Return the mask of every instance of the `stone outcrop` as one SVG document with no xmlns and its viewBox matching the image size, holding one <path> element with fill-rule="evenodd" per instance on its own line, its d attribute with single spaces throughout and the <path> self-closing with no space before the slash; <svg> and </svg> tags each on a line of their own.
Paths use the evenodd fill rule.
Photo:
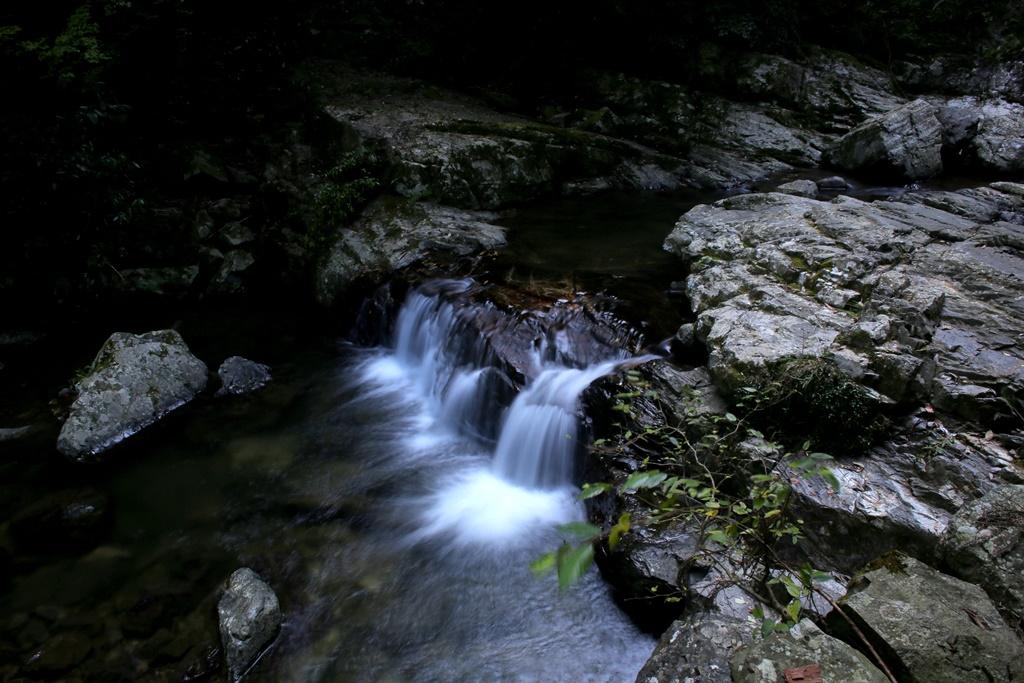
<svg viewBox="0 0 1024 683">
<path fill-rule="evenodd" d="M 944 560 L 960 578 L 980 585 L 1018 628 L 1024 625 L 1024 485 L 1011 485 L 993 489 L 982 497 L 962 507 L 953 517 L 942 540 L 941 549 Z"/>
<path fill-rule="evenodd" d="M 679 160 L 634 143 L 583 130 L 568 129 L 493 110 L 480 101 L 413 80 L 351 71 L 332 65 L 321 65 L 319 72 L 327 94 L 326 113 L 347 128 L 352 144 L 371 150 L 391 167 L 391 187 L 400 195 L 415 199 L 425 199 L 465 209 L 492 209 L 558 192 L 566 182 L 600 178 L 622 189 L 645 189 L 655 175 L 664 186 L 653 189 L 676 189 L 682 184 L 676 174 Z"/>
<path fill-rule="evenodd" d="M 809 620 L 804 619 L 786 633 L 774 633 L 765 638 L 740 647 L 729 660 L 733 683 L 787 683 L 785 672 L 817 664 L 822 681 L 842 681 L 846 683 L 887 683 L 888 678 L 862 654 L 844 642 L 825 634 Z"/>
<path fill-rule="evenodd" d="M 805 114 L 812 114 L 821 118 L 822 123 L 833 128 L 844 128 L 896 108 L 905 103 L 904 99 L 895 94 L 897 89 L 890 76 L 881 70 L 865 65 L 851 56 L 833 51 L 811 48 L 805 58 L 798 62 L 778 55 L 750 54 L 742 60 L 736 83 L 742 95 L 760 100 L 772 101 Z"/>
<path fill-rule="evenodd" d="M 940 105 L 937 114 L 943 128 L 945 144 L 952 150 L 952 154 L 963 167 L 998 173 L 1017 173 L 1024 170 L 1024 105 L 998 100 L 983 100 L 973 97 L 954 98 Z"/>
<path fill-rule="evenodd" d="M 873 172 L 897 176 L 910 180 L 928 178 L 939 174 L 943 168 L 941 152 L 943 143 L 942 128 L 937 117 L 938 109 L 922 98 L 868 120 L 841 137 L 827 155 L 828 162 L 847 171 Z"/>
<path fill-rule="evenodd" d="M 217 606 L 221 637 L 230 680 L 234 683 L 240 680 L 261 654 L 272 642 L 281 626 L 282 616 L 277 597 L 269 585 L 250 569 L 242 568 L 234 572 L 229 579 L 226 590 Z"/>
<path fill-rule="evenodd" d="M 317 274 L 317 295 L 322 304 L 331 304 L 337 296 L 355 283 L 379 281 L 395 271 L 428 261 L 435 263 L 447 263 L 476 254 L 482 251 L 502 247 L 505 243 L 505 229 L 489 222 L 498 218 L 494 214 L 461 210 L 395 198 L 382 198 L 369 206 L 355 225 L 340 230 Z"/>
<path fill-rule="evenodd" d="M 1024 262 L 1018 247 L 1024 230 L 1024 185 L 998 183 L 958 192 L 912 192 L 870 203 L 843 196 L 827 202 L 775 193 L 742 195 L 696 207 L 681 218 L 664 246 L 691 264 L 686 289 L 698 316 L 697 333 L 710 349 L 709 369 L 721 385 L 734 389 L 765 368 L 796 358 L 830 358 L 853 379 L 897 402 L 925 400 L 964 417 L 994 419 L 1009 412 L 1004 401 L 1018 406 L 1024 396 L 1024 353 L 1019 341 L 1024 317 L 1019 295 Z"/>
<path fill-rule="evenodd" d="M 653 653 L 637 676 L 636 683 L 727 683 L 731 682 L 729 661 L 731 653 L 751 640 L 757 625 L 752 618 L 742 618 L 711 612 L 696 612 L 674 622 L 661 637 Z"/>
<path fill-rule="evenodd" d="M 850 574 L 882 552 L 900 549 L 937 563 L 941 556 L 939 544 L 958 509 L 1006 482 L 1024 483 L 1024 470 L 1009 451 L 980 434 L 964 431 L 954 434 L 929 414 L 910 417 L 903 426 L 885 441 L 861 453 L 835 461 L 827 466 L 840 484 L 838 492 L 822 479 L 790 476 L 792 491 L 790 503 L 795 515 L 805 521 L 798 549 L 816 566 Z"/>
<path fill-rule="evenodd" d="M 172 329 L 139 334 L 116 333 L 107 340 L 84 377 L 74 385 L 78 393 L 58 438 L 57 447 L 64 455 L 81 462 L 91 461 L 99 454 L 193 399 L 207 384 L 207 367 L 191 353 L 179 334 Z"/>
<path fill-rule="evenodd" d="M 1003 682 L 1017 681 L 1024 677 L 1024 645 L 1007 625 L 985 593 L 978 587 L 941 573 L 914 559 L 898 553 L 890 553 L 858 577 L 842 602 L 843 608 L 875 644 L 898 678 L 913 683 L 958 683 L 968 680 Z M 838 630 L 844 626 L 837 614 L 834 623 Z"/>
</svg>

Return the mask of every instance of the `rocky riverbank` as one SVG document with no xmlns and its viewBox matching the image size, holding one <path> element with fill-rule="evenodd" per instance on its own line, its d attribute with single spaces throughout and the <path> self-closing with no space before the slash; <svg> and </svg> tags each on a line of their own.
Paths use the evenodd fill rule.
<svg viewBox="0 0 1024 683">
<path fill-rule="evenodd" d="M 627 614 L 663 638 L 637 681 L 779 681 L 791 669 L 819 666 L 825 680 L 1017 680 L 1021 678 L 1024 448 L 1024 184 L 1024 81 L 1019 63 L 982 68 L 908 63 L 887 72 L 831 50 L 811 48 L 798 58 L 752 53 L 727 61 L 715 78 L 693 86 L 592 69 L 581 76 L 576 93 L 534 105 L 327 62 L 308 65 L 329 142 L 318 150 L 299 140 L 277 148 L 262 169 L 240 170 L 198 154 L 195 168 L 210 196 L 162 217 L 188 225 L 190 237 L 166 263 L 155 255 L 118 272 L 118 286 L 147 297 L 249 297 L 280 280 L 355 327 L 354 338 L 373 343 L 387 337 L 406 291 L 438 277 L 481 276 L 445 294 L 479 344 L 462 350 L 468 360 L 486 358 L 496 406 L 506 406 L 538 373 L 540 359 L 578 368 L 652 344 L 620 316 L 614 296 L 487 280 L 494 253 L 509 243 L 508 218 L 518 205 L 556 196 L 707 191 L 729 196 L 693 207 L 666 230 L 665 248 L 679 259 L 677 293 L 688 306 L 665 358 L 596 384 L 584 398 L 591 432 L 606 443 L 587 458 L 584 479 L 620 485 L 668 457 L 632 437 L 664 430 L 730 461 L 716 464 L 741 494 L 752 464 L 787 488 L 778 513 L 801 523 L 793 542 L 758 556 L 708 540 L 707 528 L 685 515 L 655 520 L 660 502 L 635 489 L 588 499 L 591 520 L 608 530 L 628 512 L 634 524 L 618 545 L 603 541 L 596 560 Z M 10 660 L 0 671 L 14 680 L 71 676 L 113 641 L 117 670 L 195 681 L 224 673 L 238 681 L 273 643 L 296 592 L 276 596 L 274 581 L 317 570 L 308 548 L 284 546 L 276 574 L 195 558 L 196 576 L 163 576 L 157 554 L 128 604 L 109 605 L 103 634 L 74 610 L 42 608 L 12 614 L 0 644 Z M 120 455 L 183 414 L 274 385 L 269 367 L 228 353 L 215 378 L 177 330 L 116 331 L 55 401 L 61 435 L 43 447 L 85 466 Z M 17 508 L 0 530 L 0 580 L 42 582 L 69 551 L 74 561 L 108 563 L 122 551 L 105 544 L 112 517 L 109 493 L 84 485 Z M 299 517 L 317 530 L 309 544 L 345 538 L 356 515 L 296 497 L 260 514 Z M 0 424 L 0 441 L 28 449 L 57 426 L 38 410 L 24 423 Z M 788 613 L 780 576 L 805 565 L 826 577 Z M 787 457 L 821 450 L 835 456 L 809 475 Z M 749 395 L 769 395 L 781 385 L 785 395 L 748 420 Z M 275 458 L 295 455 L 279 444 L 254 455 L 276 477 Z M 796 624 L 759 635 L 755 610 Z M 924 182 L 856 197 L 858 185 Z M 365 596 L 380 590 L 369 571 L 354 582 Z M 938 189 L 953 173 L 985 178 Z M 259 539 L 247 539 L 245 559 L 260 559 Z M 491 415 L 479 437 L 493 440 L 499 420 Z M 692 461 L 660 465 L 692 473 Z M 3 353 L 25 345 L 4 336 Z"/>
</svg>

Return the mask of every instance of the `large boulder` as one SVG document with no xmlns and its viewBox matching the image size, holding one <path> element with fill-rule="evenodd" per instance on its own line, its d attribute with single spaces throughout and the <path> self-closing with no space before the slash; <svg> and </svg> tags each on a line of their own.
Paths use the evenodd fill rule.
<svg viewBox="0 0 1024 683">
<path fill-rule="evenodd" d="M 751 640 L 758 625 L 751 617 L 743 618 L 706 611 L 701 611 L 689 615 L 674 622 L 661 637 L 654 651 L 637 676 L 636 683 L 727 683 L 731 682 L 729 661 L 731 654 L 738 648 Z"/>
<path fill-rule="evenodd" d="M 1024 105 L 1011 103 L 1001 100 L 982 100 L 972 97 L 951 99 L 939 108 L 937 114 L 943 126 L 945 143 L 953 149 L 958 159 L 964 166 L 978 168 L 989 172 L 1012 173 L 1024 170 Z"/>
<path fill-rule="evenodd" d="M 942 541 L 942 552 L 946 562 L 960 578 L 980 585 L 996 603 L 1019 624 L 1024 620 L 1024 484 L 996 488 L 960 509 L 951 520 Z"/>
<path fill-rule="evenodd" d="M 1024 680 L 1024 645 L 1009 627 L 981 588 L 941 573 L 913 558 L 894 552 L 884 557 L 855 580 L 841 606 L 888 661 L 898 679 L 912 683 L 958 683 L 969 680 L 1000 682 Z M 831 618 L 837 630 L 846 630 L 846 622 L 837 614 Z M 848 632 L 848 639 L 857 637 Z"/>
<path fill-rule="evenodd" d="M 942 127 L 937 117 L 937 108 L 923 99 L 919 99 L 862 123 L 842 137 L 828 153 L 828 162 L 840 168 L 851 171 L 875 171 L 897 176 L 910 180 L 926 178 L 938 175 L 942 170 Z"/>
<path fill-rule="evenodd" d="M 826 465 L 840 485 L 837 492 L 820 477 L 800 477 L 788 472 L 791 485 L 790 507 L 795 515 L 804 521 L 798 548 L 814 566 L 851 574 L 880 553 L 900 549 L 932 562 L 941 561 L 940 542 L 953 526 L 954 514 L 972 501 L 996 489 L 1001 482 L 1024 482 L 1024 470 L 1010 452 L 979 434 L 964 430 L 954 434 L 926 415 L 910 417 L 892 436 L 874 447 Z"/>
<path fill-rule="evenodd" d="M 239 681 L 265 649 L 269 646 L 278 633 L 282 620 L 282 615 L 276 594 L 255 572 L 247 568 L 240 568 L 231 575 L 225 592 L 217 605 L 221 637 L 230 678 L 233 683 Z"/>
<path fill-rule="evenodd" d="M 793 679 L 785 674 L 791 670 L 817 666 L 822 681 L 842 681 L 846 683 L 887 683 L 888 678 L 862 654 L 844 642 L 825 634 L 809 620 L 804 619 L 787 632 L 771 634 L 767 637 L 740 647 L 729 660 L 733 683 L 787 683 Z"/>
<path fill-rule="evenodd" d="M 912 404 L 922 399 L 970 419 L 991 419 L 1020 410 L 1024 396 L 1024 357 L 1019 334 L 1024 325 L 1024 312 L 1019 295 L 1024 263 L 1018 252 L 998 245 L 1018 243 L 1024 224 L 1024 185 L 996 183 L 957 192 L 930 191 L 908 192 L 883 201 L 865 202 L 842 195 L 829 202 L 777 193 L 740 195 L 690 209 L 677 223 L 664 245 L 691 265 L 685 289 L 698 316 L 696 335 L 709 346 L 709 368 L 719 384 L 732 389 L 752 381 L 767 368 L 805 357 L 831 360 L 854 380 L 892 400 Z"/>
<path fill-rule="evenodd" d="M 178 332 L 170 329 L 136 335 L 128 333 L 115 333 L 105 343 L 84 377 L 75 384 L 78 396 L 70 408 L 70 413 L 59 434 L 57 447 L 66 456 L 80 462 L 92 461 L 97 455 L 190 401 L 207 385 L 207 370 L 206 365 L 192 354 Z"/>
<path fill-rule="evenodd" d="M 886 72 L 866 65 L 843 53 L 811 48 L 799 62 L 778 55 L 752 54 L 742 58 L 736 84 L 742 94 L 762 100 L 770 100 L 801 112 L 816 115 L 829 125 L 847 126 L 898 107 L 905 101 L 895 94 L 896 86 Z"/>
<path fill-rule="evenodd" d="M 382 198 L 369 206 L 355 225 L 339 231 L 317 273 L 317 297 L 323 304 L 330 304 L 347 288 L 360 281 L 375 281 L 383 279 L 393 272 L 427 260 L 448 261 L 471 256 L 479 252 L 505 246 L 505 229 L 490 223 L 498 217 L 490 213 L 466 211 L 394 198 Z"/>
</svg>

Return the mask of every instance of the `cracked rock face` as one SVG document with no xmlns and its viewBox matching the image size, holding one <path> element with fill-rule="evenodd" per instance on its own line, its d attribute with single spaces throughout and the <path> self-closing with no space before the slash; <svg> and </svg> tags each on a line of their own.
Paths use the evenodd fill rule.
<svg viewBox="0 0 1024 683">
<path fill-rule="evenodd" d="M 750 641 L 757 625 L 752 618 L 742 618 L 710 612 L 696 612 L 674 622 L 663 635 L 651 656 L 636 678 L 636 683 L 689 683 L 697 680 L 703 683 L 730 683 L 730 676 L 729 657 L 737 648 Z"/>
<path fill-rule="evenodd" d="M 1009 485 L 994 489 L 981 498 L 966 505 L 958 511 L 949 524 L 942 540 L 943 555 L 947 563 L 959 577 L 980 585 L 996 603 L 1004 608 L 1004 613 L 1019 623 L 1024 619 L 1024 485 Z"/>
<path fill-rule="evenodd" d="M 269 586 L 252 569 L 242 568 L 234 572 L 229 579 L 227 589 L 217 605 L 221 636 L 230 677 L 231 682 L 238 682 L 260 655 L 273 640 L 281 626 L 282 616 L 277 596 Z"/>
<path fill-rule="evenodd" d="M 943 169 L 941 153 L 943 140 L 942 127 L 937 117 L 938 109 L 927 101 L 919 99 L 864 122 L 842 137 L 830 151 L 828 157 L 830 162 L 845 170 L 889 171 L 910 180 L 932 177 L 939 174 Z"/>
<path fill-rule="evenodd" d="M 1024 400 L 1024 303 L 1020 295 L 1024 273 L 1024 186 L 1011 183 L 996 184 L 955 192 L 909 192 L 887 200 L 869 203 L 842 196 L 828 202 L 777 193 L 741 195 L 694 208 L 680 219 L 664 246 L 691 264 L 686 290 L 698 315 L 697 334 L 710 348 L 709 366 L 718 383 L 736 388 L 761 368 L 797 357 L 831 358 L 852 378 L 900 403 L 924 400 L 969 419 L 996 419 Z"/>
<path fill-rule="evenodd" d="M 193 399 L 207 384 L 207 370 L 206 365 L 192 354 L 179 334 L 172 329 L 139 334 L 115 333 L 104 344 L 86 376 L 75 384 L 78 395 L 62 428 L 57 443 L 58 451 L 79 462 L 93 461 L 96 456 Z"/>
<path fill-rule="evenodd" d="M 391 273 L 428 259 L 456 259 L 505 246 L 505 229 L 489 222 L 498 218 L 495 214 L 462 210 L 392 198 L 383 198 L 371 204 L 353 227 L 340 230 L 326 260 L 317 272 L 317 298 L 324 304 L 331 304 L 340 293 L 357 281 L 383 279 Z"/>
<path fill-rule="evenodd" d="M 813 664 L 819 664 L 823 681 L 842 681 L 846 683 L 886 683 L 889 679 L 862 654 L 844 642 L 826 635 L 813 622 L 804 619 L 786 633 L 776 633 L 740 648 L 729 660 L 734 683 L 786 683 L 785 671 Z"/>
<path fill-rule="evenodd" d="M 843 606 L 869 637 L 884 644 L 883 649 L 898 679 L 922 683 L 960 683 L 973 680 L 999 682 L 1020 681 L 1024 675 L 1024 646 L 1005 622 L 981 588 L 941 573 L 914 559 L 896 552 L 880 560 L 881 567 L 867 571 L 855 582 L 842 602 Z"/>
</svg>

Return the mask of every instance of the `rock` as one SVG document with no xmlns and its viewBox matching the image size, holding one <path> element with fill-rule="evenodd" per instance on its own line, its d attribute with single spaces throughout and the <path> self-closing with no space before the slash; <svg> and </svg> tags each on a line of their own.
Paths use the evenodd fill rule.
<svg viewBox="0 0 1024 683">
<path fill-rule="evenodd" d="M 905 63 L 897 66 L 897 77 L 903 85 L 919 92 L 942 93 L 957 96 L 971 95 L 986 99 L 996 98 L 1024 104 L 1024 62 L 1018 60 L 999 63 L 985 63 L 966 57 L 940 56 L 927 64 Z"/>
<path fill-rule="evenodd" d="M 357 282 L 380 280 L 395 271 L 429 259 L 441 261 L 469 257 L 479 252 L 505 246 L 505 229 L 488 222 L 497 219 L 495 214 L 463 211 L 431 204 L 420 204 L 392 198 L 383 198 L 370 205 L 353 227 L 341 230 L 317 275 L 317 297 L 323 304 L 331 304 L 341 291 Z"/>
<path fill-rule="evenodd" d="M 849 189 L 850 185 L 845 179 L 839 176 L 831 176 L 818 180 L 816 183 L 818 190 L 822 192 L 841 192 Z"/>
<path fill-rule="evenodd" d="M 964 433 L 959 438 L 937 423 L 911 417 L 899 430 L 882 443 L 863 452 L 827 465 L 841 485 L 837 493 L 822 479 L 790 476 L 792 490 L 790 502 L 795 515 L 805 521 L 799 547 L 805 557 L 815 566 L 850 574 L 882 552 L 901 549 L 933 562 L 940 561 L 939 544 L 957 510 L 998 486 L 1001 482 L 1024 481 L 1024 471 L 1010 453 L 983 439 L 969 440 Z"/>
<path fill-rule="evenodd" d="M 719 385 L 731 389 L 754 380 L 765 368 L 797 358 L 813 357 L 832 360 L 854 380 L 899 402 L 912 403 L 922 399 L 970 419 L 992 420 L 1012 412 L 1003 401 L 1024 406 L 1024 311 L 1019 296 L 1024 260 L 1018 251 L 997 246 L 1017 243 L 1024 223 L 1024 186 L 998 182 L 990 186 L 952 192 L 932 191 L 909 192 L 887 201 L 865 202 L 842 195 L 829 202 L 776 193 L 740 195 L 689 210 L 679 221 L 664 246 L 691 264 L 685 290 L 697 315 L 697 335 L 709 348 L 709 368 Z"/>
<path fill-rule="evenodd" d="M 801 179 L 779 185 L 777 191 L 798 196 L 813 198 L 817 196 L 818 192 L 818 184 L 811 180 Z"/>
<path fill-rule="evenodd" d="M 843 53 L 811 47 L 804 58 L 798 62 L 777 55 L 751 54 L 742 59 L 735 85 L 742 94 L 759 99 L 768 99 L 801 112 L 814 114 L 834 126 L 848 127 L 869 117 L 889 111 L 904 103 L 903 99 L 895 95 L 896 87 L 890 76 L 881 70 L 870 67 Z"/>
<path fill-rule="evenodd" d="M 277 597 L 271 588 L 252 569 L 242 568 L 234 572 L 229 579 L 226 591 L 217 605 L 221 637 L 230 680 L 234 682 L 239 681 L 276 636 L 282 621 L 282 617 Z"/>
<path fill-rule="evenodd" d="M 1024 105 L 1007 103 L 1001 100 L 984 101 L 971 97 L 948 100 L 938 109 L 938 117 L 943 126 L 945 144 L 953 150 L 950 156 L 954 156 L 964 167 L 1010 174 L 1024 169 Z"/>
<path fill-rule="evenodd" d="M 888 678 L 862 654 L 847 644 L 825 634 L 811 621 L 804 619 L 787 632 L 772 634 L 766 638 L 740 647 L 730 659 L 731 679 L 736 683 L 787 683 L 786 671 L 815 664 L 820 665 L 821 681 L 842 681 L 846 683 L 888 683 Z"/>
<path fill-rule="evenodd" d="M 1024 677 L 1024 645 L 1003 620 L 992 603 L 979 587 L 941 573 L 911 557 L 895 552 L 884 557 L 855 580 L 842 603 L 844 609 L 878 648 L 880 644 L 893 672 L 899 680 L 934 683 L 959 683 L 966 680 L 981 680 L 997 682 L 1017 681 Z M 845 622 L 838 614 L 829 619 L 837 629 L 844 628 Z"/>
<path fill-rule="evenodd" d="M 827 154 L 828 162 L 848 171 L 873 171 L 895 174 L 909 180 L 933 177 L 942 171 L 942 127 L 937 117 L 937 108 L 923 99 L 919 99 L 862 123 L 841 138 Z"/>
<path fill-rule="evenodd" d="M 681 162 L 637 144 L 582 130 L 562 128 L 495 111 L 475 99 L 409 79 L 343 70 L 334 65 L 324 65 L 318 79 L 323 88 L 327 114 L 345 127 L 350 138 L 393 166 L 393 190 L 410 199 L 426 199 L 465 209 L 492 209 L 558 192 L 561 183 L 603 177 L 611 178 L 617 187 L 636 189 L 635 174 L 622 167 L 627 162 L 634 168 L 656 165 L 672 176 Z M 376 95 L 383 87 L 389 93 L 386 99 Z M 641 183 L 650 178 L 650 172 L 640 176 Z"/>
<path fill-rule="evenodd" d="M 0 428 L 0 443 L 16 441 L 25 438 L 29 436 L 37 431 L 37 427 L 30 425 L 23 425 L 23 426 L 7 428 Z"/>
<path fill-rule="evenodd" d="M 996 604 L 1016 620 L 1015 626 L 1019 628 L 1024 617 L 1024 485 L 997 487 L 982 497 L 963 506 L 953 517 L 942 540 L 941 552 L 946 562 L 958 577 L 981 586 Z"/>
<path fill-rule="evenodd" d="M 193 399 L 207 384 L 207 367 L 192 355 L 179 334 L 171 329 L 141 334 L 115 333 L 107 340 L 92 364 L 86 377 L 75 383 L 78 394 L 58 438 L 57 446 L 61 453 L 79 462 L 88 462 L 104 451 Z"/>
<path fill-rule="evenodd" d="M 637 676 L 636 683 L 730 683 L 729 659 L 733 651 L 750 641 L 758 625 L 750 618 L 739 618 L 711 612 L 696 612 L 676 621 L 665 631 L 651 656 Z"/>
<path fill-rule="evenodd" d="M 271 374 L 268 366 L 237 356 L 233 356 L 226 359 L 218 369 L 218 375 L 221 381 L 221 387 L 217 392 L 217 396 L 228 395 L 238 395 L 252 392 L 261 388 L 271 381 Z"/>
<path fill-rule="evenodd" d="M 120 271 L 121 278 L 114 281 L 114 285 L 119 289 L 131 292 L 139 292 L 147 294 L 179 296 L 184 294 L 189 290 L 199 273 L 199 266 L 192 265 L 180 267 L 161 267 L 124 269 Z"/>
<path fill-rule="evenodd" d="M 16 514 L 11 521 L 10 530 L 13 537 L 20 547 L 34 552 L 53 553 L 79 552 L 90 549 L 100 542 L 111 526 L 110 501 L 107 495 L 92 489 L 66 491 L 49 495 Z"/>
<path fill-rule="evenodd" d="M 70 631 L 58 634 L 48 640 L 30 654 L 24 666 L 24 670 L 31 674 L 53 675 L 69 671 L 86 660 L 93 651 L 92 641 L 85 634 L 75 631 Z"/>
</svg>

